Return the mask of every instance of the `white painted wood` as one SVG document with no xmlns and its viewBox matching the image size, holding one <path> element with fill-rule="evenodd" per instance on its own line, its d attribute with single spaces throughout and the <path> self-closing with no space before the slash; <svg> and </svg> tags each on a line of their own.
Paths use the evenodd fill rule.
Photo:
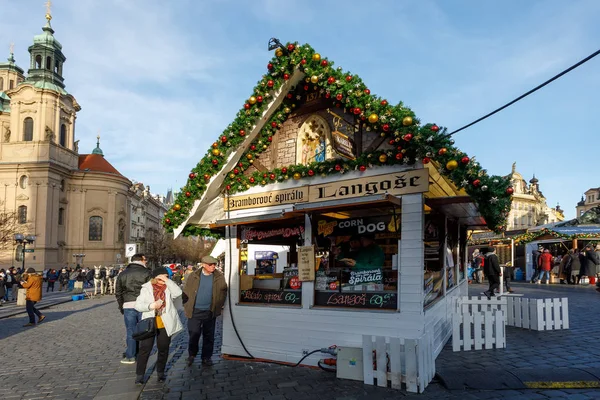
<svg viewBox="0 0 600 400">
<path fill-rule="evenodd" d="M 489 349 L 493 348 L 493 344 L 494 318 L 494 314 L 492 314 L 492 311 L 484 311 L 484 320 L 485 342 L 485 349 Z"/>
<path fill-rule="evenodd" d="M 529 313 L 530 329 L 537 330 L 538 330 L 538 314 L 537 303 L 537 299 L 530 299 L 528 300 L 529 304 Z"/>
<path fill-rule="evenodd" d="M 515 317 L 515 303 L 512 298 L 507 298 L 507 314 L 506 316 L 507 320 L 507 324 L 512 325 L 514 325 Z"/>
<path fill-rule="evenodd" d="M 561 329 L 562 327 L 562 322 L 560 314 L 561 308 L 561 299 L 559 298 L 552 299 L 553 316 L 552 314 L 553 322 L 553 329 Z"/>
<path fill-rule="evenodd" d="M 472 314 L 468 313 L 466 313 L 462 315 L 462 324 L 463 338 L 462 342 L 464 351 L 468 351 L 471 350 L 472 343 L 471 334 L 471 330 L 470 328 L 472 320 Z"/>
<path fill-rule="evenodd" d="M 401 389 L 402 377 L 402 370 L 401 347 L 402 349 L 400 338 L 391 337 L 389 345 L 390 347 L 390 373 L 391 387 L 394 389 Z"/>
<path fill-rule="evenodd" d="M 414 392 L 418 392 L 417 375 L 417 368 L 416 345 L 416 341 L 413 339 L 405 339 L 405 365 L 406 370 L 405 379 L 407 391 Z"/>
<path fill-rule="evenodd" d="M 426 384 L 425 379 L 426 379 L 425 372 L 426 357 L 425 352 L 424 338 L 422 335 L 417 341 L 416 350 L 417 348 L 417 380 L 418 392 L 421 392 L 428 382 Z"/>
<path fill-rule="evenodd" d="M 537 327 L 537 330 L 544 330 L 545 328 L 544 313 L 544 307 L 543 300 L 537 298 L 535 302 L 536 306 Z"/>
<path fill-rule="evenodd" d="M 505 320 L 503 311 L 497 310 L 496 309 L 494 317 L 495 322 L 494 326 L 495 330 L 495 348 L 506 348 L 505 333 Z"/>
<path fill-rule="evenodd" d="M 423 195 L 419 193 L 402 196 L 402 206 L 401 237 L 399 255 L 399 269 L 400 273 L 398 285 L 400 313 L 406 312 L 413 313 L 423 313 L 423 303 L 424 299 L 423 288 L 424 270 L 423 231 L 424 227 L 423 200 Z"/>
<path fill-rule="evenodd" d="M 483 323 L 484 323 L 483 319 L 483 315 L 481 312 L 477 312 L 473 314 L 474 322 L 474 349 L 477 350 L 481 350 L 483 346 L 482 327 Z"/>
<path fill-rule="evenodd" d="M 553 330 L 554 328 L 554 324 L 552 311 L 553 305 L 553 299 L 546 299 L 544 300 L 545 312 L 544 318 L 545 320 L 545 330 Z"/>
<path fill-rule="evenodd" d="M 376 339 L 376 355 L 377 375 L 376 373 L 377 381 L 377 385 L 380 387 L 387 387 L 387 362 L 386 341 L 385 337 L 377 336 Z"/>
<path fill-rule="evenodd" d="M 521 318 L 521 327 L 526 329 L 530 329 L 531 325 L 529 299 L 523 299 L 519 298 L 519 307 Z"/>
<path fill-rule="evenodd" d="M 562 298 L 561 304 L 562 312 L 562 322 L 563 320 L 562 327 L 564 329 L 569 329 L 569 319 L 568 302 L 568 298 L 564 297 L 566 298 Z"/>
<path fill-rule="evenodd" d="M 461 331 L 460 329 L 462 321 L 462 313 L 458 313 L 454 312 L 452 319 L 453 328 L 452 339 L 453 351 L 456 352 L 461 350 L 461 346 L 462 342 L 461 337 Z"/>
<path fill-rule="evenodd" d="M 373 355 L 372 338 L 370 335 L 364 335 L 362 338 L 363 362 L 363 380 L 364 384 L 373 385 L 374 383 L 374 374 L 372 362 Z"/>
</svg>

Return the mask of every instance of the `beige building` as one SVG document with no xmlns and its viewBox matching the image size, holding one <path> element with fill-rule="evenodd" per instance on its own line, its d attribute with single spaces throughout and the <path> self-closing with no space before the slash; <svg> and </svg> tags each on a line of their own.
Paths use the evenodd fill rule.
<svg viewBox="0 0 600 400">
<path fill-rule="evenodd" d="M 511 181 L 514 190 L 511 211 L 507 223 L 507 230 L 512 230 L 525 229 L 536 226 L 564 220 L 563 212 L 558 205 L 554 208 L 548 206 L 545 197 L 540 190 L 538 179 L 534 176 L 528 183 L 519 172 L 516 171 L 516 162 L 512 166 Z"/>
<path fill-rule="evenodd" d="M 34 249 L 34 253 L 25 253 L 26 265 L 40 269 L 78 263 L 89 265 L 116 263 L 133 231 L 130 211 L 137 194 L 131 191 L 132 183 L 105 159 L 99 142 L 90 154 L 80 154 L 76 137 L 76 117 L 81 108 L 74 96 L 66 92 L 63 77 L 63 66 L 66 58 L 50 24 L 51 16 L 47 14 L 47 23 L 29 48 L 30 63 L 27 75 L 16 65 L 12 51 L 7 63 L 0 64 L 0 202 L 5 212 L 16 211 L 24 233 L 36 236 L 36 241 L 27 249 Z M 144 221 L 141 231 L 148 228 L 159 229 L 164 207 L 158 206 L 159 200 L 150 199 L 149 190 L 143 193 Z M 0 249 L 0 266 L 20 265 L 23 255 L 21 247 L 15 244 L 11 249 Z"/>
<path fill-rule="evenodd" d="M 584 213 L 592 208 L 600 206 L 600 188 L 591 188 L 586 191 L 582 197 L 580 202 L 577 203 L 576 212 L 577 212 L 576 216 L 579 217 L 583 215 Z"/>
<path fill-rule="evenodd" d="M 130 202 L 130 243 L 136 243 L 139 252 L 145 252 L 146 235 L 150 233 L 156 233 L 164 231 L 161 222 L 167 210 L 167 206 L 164 198 L 158 195 L 151 195 L 150 188 L 142 183 L 134 183 L 130 188 L 129 192 Z"/>
</svg>

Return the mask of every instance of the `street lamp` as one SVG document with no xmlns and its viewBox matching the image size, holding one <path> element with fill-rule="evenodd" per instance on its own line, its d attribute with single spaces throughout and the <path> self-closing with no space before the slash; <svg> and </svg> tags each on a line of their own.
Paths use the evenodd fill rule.
<svg viewBox="0 0 600 400">
<path fill-rule="evenodd" d="M 81 266 L 83 263 L 83 259 L 84 259 L 86 255 L 84 254 L 73 254 L 73 257 L 75 257 L 75 262 L 76 266 L 79 265 Z"/>
<path fill-rule="evenodd" d="M 26 248 L 27 244 L 31 244 L 36 240 L 36 236 L 34 235 L 25 235 L 18 233 L 13 236 L 15 237 L 14 238 L 16 243 L 22 246 L 22 267 L 23 273 L 25 270 L 25 258 Z"/>
</svg>

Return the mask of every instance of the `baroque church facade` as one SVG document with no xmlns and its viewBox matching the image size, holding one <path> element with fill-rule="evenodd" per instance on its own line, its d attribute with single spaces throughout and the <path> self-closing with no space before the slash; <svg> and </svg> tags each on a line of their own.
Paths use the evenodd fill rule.
<svg viewBox="0 0 600 400">
<path fill-rule="evenodd" d="M 18 243 L 9 249 L 0 250 L 0 266 L 20 265 L 24 255 L 27 265 L 38 269 L 60 267 L 66 264 L 105 265 L 124 261 L 124 247 L 131 237 L 131 209 L 132 183 L 104 158 L 99 142 L 90 154 L 80 154 L 76 137 L 76 119 L 81 107 L 73 95 L 67 92 L 64 85 L 63 68 L 66 58 L 50 24 L 51 16 L 46 14 L 47 23 L 29 48 L 30 62 L 26 76 L 23 69 L 16 65 L 12 50 L 7 63 L 0 63 L 0 206 L 3 212 L 16 212 L 20 232 L 36 236 L 35 242 L 28 246 L 34 253 L 24 253 Z M 151 209 L 157 214 L 152 220 L 160 220 L 167 208 L 157 197 Z"/>
</svg>

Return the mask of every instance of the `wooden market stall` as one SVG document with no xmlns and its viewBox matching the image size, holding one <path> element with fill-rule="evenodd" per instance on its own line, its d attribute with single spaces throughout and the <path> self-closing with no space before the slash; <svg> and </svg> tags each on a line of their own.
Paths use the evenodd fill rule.
<svg viewBox="0 0 600 400">
<path fill-rule="evenodd" d="M 221 234 L 225 240 L 225 274 L 229 284 L 229 299 L 223 317 L 223 354 L 297 363 L 306 351 L 334 345 L 361 348 L 364 334 L 394 338 L 418 338 L 428 334 L 436 357 L 451 335 L 453 298 L 467 294 L 466 267 L 467 229 L 485 228 L 501 229 L 510 207 L 509 179 L 488 175 L 479 164 L 454 147 L 445 130 L 434 124 L 420 124 L 412 111 L 401 104 L 392 107 L 386 100 L 373 95 L 359 77 L 338 69 L 309 46 L 292 43 L 277 48 L 268 70 L 230 126 L 225 130 L 193 171 L 171 210 L 165 215 L 164 226 L 178 235 Z M 315 353 L 302 361 L 315 366 L 322 356 Z"/>
</svg>

